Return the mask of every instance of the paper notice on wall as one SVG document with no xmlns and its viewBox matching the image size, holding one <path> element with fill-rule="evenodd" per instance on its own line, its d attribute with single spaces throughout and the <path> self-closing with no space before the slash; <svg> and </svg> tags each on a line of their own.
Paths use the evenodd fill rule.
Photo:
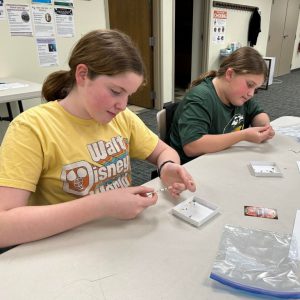
<svg viewBox="0 0 300 300">
<path fill-rule="evenodd" d="M 45 67 L 58 65 L 58 57 L 57 53 L 56 40 L 53 38 L 37 38 L 36 40 L 38 52 L 40 66 Z"/>
<path fill-rule="evenodd" d="M 54 17 L 54 13 L 53 8 L 46 6 L 32 6 L 32 11 L 34 26 L 35 32 L 35 36 L 40 37 L 53 37 L 55 36 Z"/>
<path fill-rule="evenodd" d="M 32 0 L 32 3 L 36 3 L 51 4 L 52 2 L 52 0 Z"/>
<path fill-rule="evenodd" d="M 56 23 L 57 35 L 63 37 L 73 37 L 75 34 L 74 25 L 74 21 L 73 8 L 54 8 Z"/>
<path fill-rule="evenodd" d="M 5 16 L 4 3 L 5 0 L 0 0 L 0 21 L 3 20 L 5 20 Z"/>
<path fill-rule="evenodd" d="M 73 0 L 54 0 L 54 5 L 64 6 L 73 7 Z"/>
<path fill-rule="evenodd" d="M 29 5 L 22 5 L 6 4 L 6 10 L 7 12 L 10 29 L 11 35 L 14 36 L 33 36 L 33 31 L 31 18 L 30 13 Z"/>
<path fill-rule="evenodd" d="M 227 19 L 227 11 L 221 10 L 214 10 L 213 13 L 213 17 L 212 21 L 213 21 L 212 27 L 212 31 L 213 43 L 219 44 L 223 44 L 225 40 L 226 23 Z"/>
</svg>

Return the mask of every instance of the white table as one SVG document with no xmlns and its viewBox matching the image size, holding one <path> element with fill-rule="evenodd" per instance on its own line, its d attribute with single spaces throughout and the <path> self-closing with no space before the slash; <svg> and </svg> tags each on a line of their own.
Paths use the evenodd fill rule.
<svg viewBox="0 0 300 300">
<path fill-rule="evenodd" d="M 293 138 L 300 143 L 300 117 L 290 116 L 283 116 L 271 122 L 272 125 L 275 131 L 278 133 L 289 136 Z"/>
<path fill-rule="evenodd" d="M 276 128 L 277 127 L 289 126 L 300 125 L 300 117 L 292 116 L 283 116 L 276 119 L 271 122 L 272 126 Z"/>
<path fill-rule="evenodd" d="M 129 221 L 122 221 L 110 219 L 96 221 L 53 237 L 19 246 L 5 253 L 0 256 L 0 299 L 18 300 L 27 299 L 60 300 L 64 299 L 81 300 L 93 299 L 108 300 L 149 300 L 242 299 L 256 299 L 255 295 L 242 293 L 236 290 L 225 287 L 209 278 L 213 262 L 217 252 L 221 235 L 225 224 L 268 230 L 283 233 L 292 233 L 295 214 L 300 205 L 299 198 L 300 174 L 295 160 L 300 160 L 300 154 L 295 153 L 290 149 L 300 149 L 300 145 L 289 137 L 278 135 L 272 140 L 261 145 L 242 143 L 218 153 L 205 155 L 185 165 L 197 182 L 197 195 L 220 206 L 222 213 L 199 228 L 194 227 L 173 216 L 169 211 L 180 201 L 171 199 L 166 193 L 160 193 L 157 205 L 147 209 L 136 219 Z M 283 174 L 283 178 L 266 178 L 251 176 L 247 166 L 251 160 L 261 160 L 276 161 Z M 278 220 L 249 217 L 243 215 L 244 205 L 254 205 L 263 207 L 276 208 L 278 212 Z M 158 178 L 146 184 L 157 188 L 161 186 Z M 181 200 L 191 196 L 191 192 L 185 192 Z"/>
<path fill-rule="evenodd" d="M 8 117 L 0 117 L 0 120 L 11 121 L 13 118 L 12 110 L 11 109 L 10 102 L 18 101 L 18 104 L 20 112 L 23 112 L 22 100 L 37 98 L 41 97 L 41 93 L 42 85 L 38 83 L 28 81 L 16 78 L 0 78 L 0 103 L 6 103 L 7 108 L 8 112 Z M 18 83 L 25 86 L 20 87 L 16 87 L 5 89 L 1 89 L 1 85 L 11 84 L 14 83 Z"/>
</svg>

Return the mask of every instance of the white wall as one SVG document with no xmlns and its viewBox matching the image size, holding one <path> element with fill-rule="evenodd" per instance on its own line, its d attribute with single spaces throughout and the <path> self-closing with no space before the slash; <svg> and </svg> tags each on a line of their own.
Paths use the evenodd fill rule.
<svg viewBox="0 0 300 300">
<path fill-rule="evenodd" d="M 298 45 L 300 42 L 300 10 L 299 12 L 298 25 L 296 33 L 296 36 L 294 49 L 292 61 L 292 65 L 291 69 L 295 69 L 300 68 L 300 52 L 298 52 Z"/>
<path fill-rule="evenodd" d="M 85 33 L 91 30 L 99 28 L 106 28 L 107 21 L 106 16 L 105 0 L 94 0 L 88 1 L 78 0 L 74 0 L 75 12 L 74 10 L 76 36 L 73 38 L 57 38 L 57 45 L 59 56 L 59 66 L 55 67 L 40 67 L 38 64 L 38 57 L 34 37 L 11 37 L 9 31 L 8 20 L 0 21 L 0 34 L 1 38 L 0 55 L 0 78 L 8 76 L 19 77 L 24 79 L 42 83 L 46 76 L 50 73 L 59 69 L 63 69 L 67 68 L 68 55 L 71 48 L 80 37 Z M 175 0 L 162 0 L 159 6 L 160 11 L 161 33 L 161 65 L 160 69 L 161 75 L 161 92 L 163 101 L 166 102 L 173 100 L 174 86 L 174 30 Z M 208 69 L 217 69 L 219 65 L 219 52 L 221 48 L 225 48 L 231 41 L 239 42 L 243 45 L 247 45 L 247 38 L 248 26 L 251 13 L 228 9 L 228 17 L 226 25 L 226 32 L 224 44 L 214 44 L 212 41 L 212 16 L 214 8 L 211 1 L 210 26 L 209 30 L 210 34 L 208 46 Z M 246 5 L 257 6 L 261 12 L 261 32 L 258 37 L 257 45 L 254 47 L 264 56 L 266 51 L 272 2 L 272 0 L 248 0 Z M 300 67 L 300 55 L 297 51 L 297 44 L 296 42 L 293 56 L 292 69 Z M 7 0 L 6 3 L 21 4 L 31 4 L 31 0 Z M 8 122 L 0 122 L 0 140 L 7 127 Z M 39 103 L 39 99 L 24 102 L 25 109 Z M 6 106 L 0 103 L 0 114 L 6 115 Z M 244 0 L 227 0 L 227 2 L 239 4 L 245 4 Z M 300 24 L 298 25 L 296 41 L 300 42 Z M 17 105 L 13 104 L 14 115 L 17 113 Z"/>
<path fill-rule="evenodd" d="M 0 77 L 10 76 L 23 78 L 23 79 L 42 83 L 45 77 L 52 72 L 63 68 L 67 68 L 68 55 L 71 48 L 78 39 L 85 33 L 93 29 L 106 27 L 105 12 L 103 0 L 83 1 L 74 0 L 74 10 L 75 30 L 76 36 L 72 38 L 67 38 L 57 37 L 57 48 L 59 56 L 59 66 L 55 67 L 40 67 L 39 65 L 36 46 L 34 37 L 12 37 L 10 36 L 8 20 L 0 21 L 0 34 L 1 38 L 0 57 Z M 21 4 L 31 4 L 31 1 L 27 0 L 9 0 L 4 3 Z"/>
<path fill-rule="evenodd" d="M 59 65 L 54 67 L 39 67 L 38 55 L 35 42 L 35 37 L 23 37 L 17 36 L 11 37 L 7 18 L 0 22 L 0 34 L 1 38 L 0 55 L 0 77 L 16 77 L 35 82 L 42 83 L 48 74 L 61 69 L 67 69 L 68 56 L 71 48 L 82 35 L 91 30 L 101 28 L 106 28 L 106 24 L 104 0 L 98 0 L 86 1 L 74 0 L 75 37 L 67 38 L 57 37 L 57 47 L 59 59 Z M 22 4 L 31 5 L 31 0 L 7 0 L 4 4 Z M 23 103 L 25 109 L 32 106 L 40 103 L 40 99 L 25 100 Z M 0 123 L 0 142 L 9 122 L 4 121 Z M 6 104 L 0 104 L 0 115 L 7 115 Z M 12 105 L 14 116 L 18 113 L 17 105 L 14 102 Z"/>
<path fill-rule="evenodd" d="M 228 9 L 218 8 L 212 6 L 212 0 L 211 3 L 210 25 L 209 50 L 209 54 L 208 63 L 209 69 L 218 69 L 220 62 L 220 49 L 225 48 L 232 42 L 240 42 L 243 46 L 247 46 L 247 39 L 249 22 L 252 12 Z M 270 17 L 271 14 L 272 0 L 247 0 L 247 4 L 242 0 L 226 0 L 226 2 L 231 3 L 246 5 L 257 7 L 261 13 L 261 32 L 259 33 L 256 46 L 254 48 L 260 52 L 265 57 L 266 52 L 268 37 Z M 227 19 L 226 26 L 225 39 L 223 44 L 216 44 L 212 42 L 213 34 L 212 29 L 213 11 L 216 10 L 227 10 Z"/>
<path fill-rule="evenodd" d="M 175 38 L 174 34 L 175 20 L 175 0 L 163 0 L 160 7 L 161 11 L 160 15 L 161 17 L 161 64 L 162 62 L 161 71 L 161 98 L 165 104 L 167 102 L 173 101 L 174 91 L 174 58 Z"/>
</svg>

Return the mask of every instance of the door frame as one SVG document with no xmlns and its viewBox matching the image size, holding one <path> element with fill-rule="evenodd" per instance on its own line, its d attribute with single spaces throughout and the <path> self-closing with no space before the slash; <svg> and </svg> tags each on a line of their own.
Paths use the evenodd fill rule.
<svg viewBox="0 0 300 300">
<path fill-rule="evenodd" d="M 161 12 L 161 5 L 160 0 L 153 0 L 153 23 L 152 21 L 153 27 L 153 35 L 155 38 L 155 43 L 153 55 L 153 78 L 154 90 L 156 94 L 154 105 L 154 108 L 159 110 L 163 108 L 163 96 L 162 83 L 163 65 L 162 38 L 162 21 L 163 15 Z M 174 88 L 174 73 L 173 75 L 173 90 Z M 175 46 L 173 43 L 172 48 L 173 46 L 173 50 Z M 174 2 L 174 0 L 171 1 Z"/>
<path fill-rule="evenodd" d="M 163 1 L 159 0 L 152 0 L 153 10 L 153 35 L 155 38 L 155 42 L 153 56 L 153 82 L 155 94 L 154 108 L 159 110 L 163 108 L 164 102 L 172 101 L 174 98 L 174 82 L 175 78 L 174 74 L 175 68 L 175 0 L 171 0 L 170 6 L 172 11 L 171 13 L 171 23 L 170 21 L 170 16 L 163 13 Z M 193 28 L 193 51 L 197 51 L 197 46 L 202 48 L 201 61 L 198 61 L 199 73 L 204 71 L 207 69 L 208 59 L 208 47 L 203 47 L 203 45 L 208 45 L 209 29 L 209 22 L 210 0 L 202 0 L 203 3 L 201 8 L 203 20 L 202 25 L 202 37 L 200 42 L 199 37 L 195 37 L 195 31 Z M 171 39 L 172 49 L 170 50 L 172 62 L 171 66 L 172 70 L 170 71 L 172 83 L 170 84 L 172 91 L 168 98 L 172 98 L 167 100 L 165 96 L 166 92 L 163 87 L 162 81 L 166 72 L 164 67 L 171 57 L 165 57 L 165 49 L 162 47 L 166 47 L 163 42 L 165 26 L 169 26 L 171 24 L 171 33 L 172 31 Z M 109 15 L 108 0 L 104 0 L 105 13 L 106 19 L 106 27 L 110 28 Z M 191 74 L 197 72 L 192 65 L 192 67 Z M 193 26 L 200 24 L 193 22 Z M 194 7 L 195 5 L 195 1 L 199 0 L 194 0 Z"/>
<path fill-rule="evenodd" d="M 273 0 L 272 4 L 271 11 L 269 26 L 268 40 L 266 48 L 266 56 L 276 58 L 275 63 L 274 77 L 281 76 L 290 73 L 292 65 L 294 49 L 295 45 L 297 28 L 297 22 L 296 20 L 299 15 L 299 10 L 300 0 L 286 0 L 283 4 L 281 0 L 277 0 L 277 3 Z M 278 20 L 278 15 L 282 16 L 282 19 Z M 294 7 L 298 7 L 298 9 L 294 11 Z M 289 22 L 293 19 L 293 23 Z M 288 58 L 288 61 L 283 59 Z M 284 11 L 282 12 L 284 5 Z M 298 21 L 299 23 L 299 16 Z"/>
<path fill-rule="evenodd" d="M 161 110 L 164 104 L 164 100 L 168 100 L 170 101 L 174 99 L 175 79 L 175 4 L 175 0 L 171 0 L 172 2 L 172 62 L 172 99 L 165 99 L 162 83 L 164 73 L 163 66 L 165 65 L 163 51 L 163 38 L 164 30 L 163 26 L 166 22 L 170 23 L 162 12 L 163 9 L 161 0 L 153 0 L 153 34 L 156 38 L 156 44 L 154 48 L 154 88 L 156 92 L 155 108 Z M 208 67 L 208 51 L 210 11 L 210 0 L 201 0 L 201 5 L 198 4 L 199 0 L 194 0 L 194 16 L 201 12 L 201 18 L 193 22 L 192 53 L 192 59 L 191 76 L 199 75 L 202 72 L 206 71 Z M 200 50 L 201 54 L 200 58 L 195 59 L 196 54 Z M 195 29 L 198 25 L 200 29 L 200 32 Z M 197 62 L 195 67 L 195 61 Z"/>
</svg>

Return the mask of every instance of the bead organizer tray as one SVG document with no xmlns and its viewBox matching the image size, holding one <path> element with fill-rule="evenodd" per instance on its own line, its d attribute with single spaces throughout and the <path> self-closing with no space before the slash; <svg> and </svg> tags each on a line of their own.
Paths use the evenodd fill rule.
<svg viewBox="0 0 300 300">
<path fill-rule="evenodd" d="M 282 177 L 283 175 L 275 162 L 263 161 L 251 161 L 249 167 L 251 174 L 258 177 Z"/>
<path fill-rule="evenodd" d="M 172 213 L 176 216 L 189 223 L 197 227 L 198 227 L 216 215 L 219 211 L 218 206 L 208 201 L 199 198 L 195 196 L 193 196 L 175 206 L 172 210 Z"/>
</svg>

